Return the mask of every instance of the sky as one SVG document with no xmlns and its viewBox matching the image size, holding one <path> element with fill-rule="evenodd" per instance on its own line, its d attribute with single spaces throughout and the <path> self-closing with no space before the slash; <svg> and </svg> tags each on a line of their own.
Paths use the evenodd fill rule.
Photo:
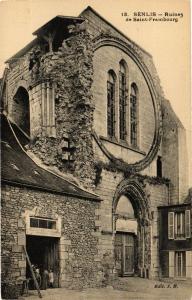
<svg viewBox="0 0 192 300">
<path fill-rule="evenodd" d="M 1 39 L 0 56 L 0 77 L 2 76 L 5 65 L 4 62 L 23 47 L 34 38 L 32 33 L 56 15 L 77 16 L 89 5 L 121 31 L 147 51 L 152 54 L 153 58 L 166 98 L 170 100 L 173 108 L 187 130 L 188 153 L 190 157 L 192 127 L 191 118 L 192 107 L 190 101 L 190 11 L 189 0 L 101 0 L 10 0 L 4 1 L 0 0 L 0 35 Z M 121 14 L 126 13 L 133 19 L 133 14 L 139 12 L 162 14 L 164 17 L 164 13 L 184 15 L 177 18 L 179 22 L 163 21 L 126 21 L 126 17 Z M 189 177 L 192 178 L 192 173 Z"/>
</svg>

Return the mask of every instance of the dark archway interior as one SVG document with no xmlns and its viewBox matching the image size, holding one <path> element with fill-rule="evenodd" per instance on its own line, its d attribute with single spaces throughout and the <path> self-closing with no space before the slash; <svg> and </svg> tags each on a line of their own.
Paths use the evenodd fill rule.
<svg viewBox="0 0 192 300">
<path fill-rule="evenodd" d="M 40 273 L 42 277 L 43 270 L 47 269 L 48 270 L 52 270 L 54 274 L 55 282 L 54 286 L 58 286 L 59 266 L 59 239 L 57 238 L 50 237 L 32 236 L 28 235 L 26 239 L 26 247 L 28 255 L 32 265 L 36 266 L 40 269 Z M 26 276 L 28 278 L 32 277 L 30 269 L 28 264 L 27 263 Z"/>
<path fill-rule="evenodd" d="M 12 115 L 13 113 L 13 118 L 16 124 L 28 135 L 30 135 L 30 112 L 29 101 L 29 97 L 28 93 L 26 89 L 22 87 L 19 87 L 14 97 Z"/>
</svg>

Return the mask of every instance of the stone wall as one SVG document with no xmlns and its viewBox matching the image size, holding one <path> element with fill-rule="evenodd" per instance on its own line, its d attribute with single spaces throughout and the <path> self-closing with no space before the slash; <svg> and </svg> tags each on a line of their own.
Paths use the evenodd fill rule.
<svg viewBox="0 0 192 300">
<path fill-rule="evenodd" d="M 60 285 L 71 288 L 91 287 L 100 285 L 102 277 L 100 264 L 101 260 L 98 256 L 98 241 L 100 234 L 100 220 L 99 203 L 93 201 L 48 193 L 31 189 L 6 185 L 2 185 L 2 225 L 1 229 L 2 245 L 2 283 L 13 284 L 18 284 L 25 278 L 26 266 L 26 261 L 23 248 L 26 244 L 25 220 L 24 218 L 25 212 L 35 210 L 38 217 L 51 218 L 61 217 L 61 225 L 60 252 L 59 254 L 60 260 Z"/>
<path fill-rule="evenodd" d="M 150 194 L 150 207 L 152 214 L 152 219 L 151 224 L 152 222 L 151 235 L 151 276 L 157 279 L 160 275 L 160 268 L 159 247 L 159 226 L 158 211 L 157 207 L 160 206 L 167 205 L 168 200 L 169 196 L 169 190 L 168 186 L 164 185 L 160 185 L 156 184 L 158 185 L 148 185 L 148 190 Z"/>
<path fill-rule="evenodd" d="M 162 149 L 162 162 L 163 176 L 170 179 L 170 200 L 172 204 L 182 203 L 187 195 L 188 181 L 188 159 L 186 143 L 186 133 L 184 128 L 180 121 L 174 112 L 168 100 L 164 100 L 162 103 L 163 119 L 163 126 Z"/>
</svg>

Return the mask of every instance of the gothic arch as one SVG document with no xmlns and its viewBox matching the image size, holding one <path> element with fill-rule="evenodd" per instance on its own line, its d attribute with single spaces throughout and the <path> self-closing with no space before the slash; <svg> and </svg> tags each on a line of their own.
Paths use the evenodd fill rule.
<svg viewBox="0 0 192 300">
<path fill-rule="evenodd" d="M 151 259 L 150 255 L 151 251 L 151 214 L 146 194 L 139 182 L 135 179 L 125 179 L 121 181 L 117 187 L 113 200 L 112 207 L 113 233 L 114 239 L 114 250 L 116 254 L 117 249 L 116 244 L 117 246 L 118 236 L 121 235 L 122 237 L 122 241 L 126 241 L 123 237 L 130 231 L 127 231 L 129 225 L 127 221 L 124 225 L 122 229 L 121 225 L 119 229 L 116 225 L 119 219 L 119 216 L 116 212 L 116 208 L 119 200 L 122 195 L 125 195 L 130 201 L 134 210 L 134 215 L 137 221 L 137 233 L 135 237 L 135 246 L 133 246 L 134 255 L 135 259 L 135 266 L 134 273 L 142 277 L 149 277 L 151 265 Z M 125 263 L 126 257 L 127 256 L 123 255 L 122 258 Z"/>
<path fill-rule="evenodd" d="M 24 88 L 28 93 L 29 91 L 29 86 L 27 81 L 23 79 L 19 80 L 15 85 L 13 90 L 12 91 L 12 96 L 13 98 L 19 88 L 20 87 Z"/>
<path fill-rule="evenodd" d="M 139 183 L 134 179 L 123 179 L 125 180 L 121 181 L 117 187 L 116 191 L 114 195 L 112 207 L 112 213 L 114 217 L 119 198 L 123 195 L 127 196 L 130 200 L 135 211 L 137 217 L 140 222 L 146 225 L 149 225 L 151 218 L 151 214 L 149 206 L 147 197 L 143 189 Z"/>
</svg>

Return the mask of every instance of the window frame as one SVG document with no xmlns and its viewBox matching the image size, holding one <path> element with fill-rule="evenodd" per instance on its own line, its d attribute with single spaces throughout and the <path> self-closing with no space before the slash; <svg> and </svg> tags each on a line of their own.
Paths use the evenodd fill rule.
<svg viewBox="0 0 192 300">
<path fill-rule="evenodd" d="M 186 276 L 186 251 L 175 251 L 174 256 L 174 263 L 175 267 L 174 274 L 175 272 L 175 277 L 181 278 L 185 278 Z"/>
<path fill-rule="evenodd" d="M 181 240 L 185 240 L 189 238 L 191 238 L 191 211 L 188 209 L 184 209 L 186 210 L 176 211 L 168 211 L 168 239 Z M 180 228 L 179 231 L 181 232 L 178 232 L 178 228 Z M 178 226 L 178 222 L 179 220 L 179 224 Z"/>
<path fill-rule="evenodd" d="M 127 133 L 127 67 L 125 62 L 123 61 L 122 60 L 119 64 L 119 106 L 119 139 L 123 141 L 126 141 Z"/>
<path fill-rule="evenodd" d="M 116 99 L 116 77 L 114 71 L 110 70 L 108 73 L 107 86 L 107 136 L 114 139 L 116 131 L 115 129 L 116 119 L 116 115 L 115 111 L 116 109 L 115 105 Z M 112 77 L 112 81 L 111 79 Z"/>
<path fill-rule="evenodd" d="M 33 217 L 31 216 L 29 220 L 30 228 L 36 228 L 45 229 L 56 230 L 57 222 L 56 220 L 43 218 Z M 32 226 L 31 223 L 32 219 L 34 222 L 36 219 L 37 223 L 38 226 Z M 40 226 L 40 222 L 42 222 L 46 223 L 47 226 L 46 227 Z M 49 228 L 48 224 L 50 223 L 54 224 L 54 228 Z"/>
<path fill-rule="evenodd" d="M 135 83 L 131 83 L 130 96 L 130 145 L 135 148 L 139 147 L 138 146 L 138 88 L 136 84 Z M 134 89 L 134 93 L 132 92 Z"/>
<path fill-rule="evenodd" d="M 185 212 L 183 211 L 178 211 L 180 212 L 175 212 L 174 217 L 175 226 L 174 227 L 174 231 L 175 239 L 184 239 L 185 237 Z"/>
</svg>

